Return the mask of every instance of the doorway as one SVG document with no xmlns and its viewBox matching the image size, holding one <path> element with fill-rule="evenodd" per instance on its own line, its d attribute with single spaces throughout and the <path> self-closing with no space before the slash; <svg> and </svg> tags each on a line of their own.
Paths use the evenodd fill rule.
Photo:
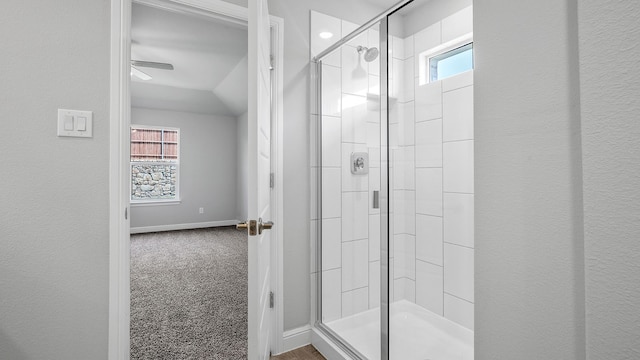
<svg viewBox="0 0 640 360">
<path fill-rule="evenodd" d="M 201 13 L 159 4 L 146 4 L 134 2 L 132 6 L 131 31 L 131 195 L 130 288 L 130 358 L 190 358 L 194 357 L 237 358 L 247 357 L 247 235 L 231 226 L 246 218 L 247 150 L 247 74 L 248 36 L 246 24 L 231 22 Z"/>
<path fill-rule="evenodd" d="M 111 195 L 110 216 L 110 304 L 109 359 L 129 359 L 129 298 L 130 271 L 129 266 L 130 231 L 133 227 L 131 222 L 130 193 L 130 123 L 130 90 L 129 82 L 131 59 L 130 52 L 131 34 L 130 21 L 132 4 L 130 0 L 112 0 L 112 47 L 111 70 L 112 79 L 111 94 L 111 150 L 110 191 Z M 282 213 L 282 162 L 283 156 L 281 147 L 282 129 L 282 63 L 283 33 L 282 20 L 271 17 L 271 23 L 274 61 L 272 121 L 272 167 L 274 188 L 271 190 L 273 222 L 281 223 Z M 246 24 L 249 17 L 248 9 L 220 1 L 212 1 L 202 4 L 197 1 L 185 0 L 175 1 L 142 0 L 134 2 L 164 9 L 170 8 L 180 13 L 188 12 L 228 21 L 237 24 Z M 271 287 L 275 295 L 275 306 L 270 312 L 272 318 L 270 322 L 273 326 L 271 344 L 274 352 L 279 352 L 282 347 L 282 302 L 277 300 L 281 293 L 282 281 L 282 227 L 276 227 L 273 232 L 273 239 L 270 254 L 272 263 L 276 264 L 271 274 Z"/>
</svg>

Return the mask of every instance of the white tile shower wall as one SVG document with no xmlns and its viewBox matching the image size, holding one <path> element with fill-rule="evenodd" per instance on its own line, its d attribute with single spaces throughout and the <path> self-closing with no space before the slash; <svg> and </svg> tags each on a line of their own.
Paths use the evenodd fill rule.
<svg viewBox="0 0 640 360">
<path fill-rule="evenodd" d="M 342 95 L 341 90 L 341 72 L 339 67 L 331 66 L 323 63 L 322 70 L 322 77 L 321 81 L 322 91 L 322 116 L 341 116 L 341 99 Z"/>
<path fill-rule="evenodd" d="M 380 270 L 380 261 L 370 261 L 369 264 L 369 308 L 374 308 L 380 306 Z"/>
<path fill-rule="evenodd" d="M 405 298 L 473 330 L 473 71 L 433 83 L 421 82 L 419 77 L 426 67 L 420 54 L 472 30 L 470 7 L 405 39 L 391 38 L 389 122 L 390 148 L 393 161 L 390 165 L 390 234 L 390 292 L 395 300 Z M 322 219 L 323 236 L 334 236 L 336 223 L 340 222 L 340 246 L 336 247 L 335 239 L 325 239 L 328 249 L 323 249 L 323 318 L 327 321 L 378 306 L 380 297 L 379 210 L 372 208 L 372 191 L 380 189 L 379 106 L 379 78 L 377 62 L 366 63 L 357 52 L 356 46 L 377 46 L 378 33 L 372 30 L 360 35 L 325 60 L 323 68 L 323 120 L 328 122 L 322 126 L 323 165 L 312 162 L 312 174 L 322 169 L 323 213 L 312 217 Z M 350 154 L 355 151 L 368 152 L 370 157 L 370 174 L 359 177 L 350 173 Z M 336 31 L 339 19 L 323 16 L 315 16 L 312 12 L 312 26 L 330 28 Z M 356 24 L 340 21 L 341 37 L 358 28 Z M 322 51 L 323 46 L 312 45 L 312 53 Z"/>
<path fill-rule="evenodd" d="M 327 322 L 341 318 L 342 297 L 341 282 L 341 268 L 330 270 L 322 270 L 322 282 L 321 286 L 322 296 L 322 318 L 323 322 Z"/>
<path fill-rule="evenodd" d="M 406 299 L 473 330 L 473 191 L 473 70 L 441 81 L 428 83 L 428 57 L 424 54 L 445 43 L 472 32 L 472 9 L 469 7 L 404 39 L 402 44 L 393 44 L 391 92 L 397 91 L 398 109 L 391 109 L 391 147 L 396 150 L 393 164 L 394 214 L 395 262 L 394 299 Z M 406 193 L 410 186 L 415 191 L 414 212 L 411 212 Z M 407 223 L 414 224 L 413 232 L 407 231 Z M 408 155 L 404 150 L 415 152 L 413 156 Z M 406 251 L 414 243 L 414 251 Z M 412 171 L 405 170 L 407 165 L 413 167 Z M 414 183 L 407 180 L 412 174 Z M 407 267 L 407 260 L 415 265 Z M 412 131 L 403 130 L 403 125 Z"/>
<path fill-rule="evenodd" d="M 413 44 L 403 39 L 392 37 L 391 42 L 392 54 L 389 62 L 391 66 L 389 83 L 391 99 L 389 101 L 389 143 L 391 156 L 390 179 L 391 198 L 390 209 L 392 222 L 390 228 L 391 271 L 390 275 L 392 291 L 394 301 L 405 299 L 411 301 L 415 301 L 415 262 L 416 202 L 415 135 L 415 114 L 413 81 L 414 75 L 414 54 L 405 50 L 413 48 Z"/>
<path fill-rule="evenodd" d="M 341 230 L 341 218 L 332 218 L 330 219 L 323 219 L 322 224 L 322 237 L 323 241 L 322 248 L 322 270 L 328 270 L 342 267 L 341 266 L 341 255 L 342 251 Z"/>
<path fill-rule="evenodd" d="M 322 228 L 322 313 L 325 322 L 348 316 L 378 306 L 380 301 L 380 210 L 373 208 L 373 191 L 380 189 L 380 93 L 379 60 L 367 63 L 357 51 L 357 46 L 378 47 L 379 32 L 370 30 L 355 38 L 346 45 L 323 60 L 322 95 L 321 140 L 322 163 L 312 162 L 312 175 L 321 172 L 322 214 L 315 215 L 321 219 L 314 226 Z M 311 12 L 311 26 L 314 32 L 327 31 L 335 34 L 331 40 L 322 41 L 313 37 L 311 47 L 311 56 L 315 56 L 343 36 L 356 29 L 357 25 L 327 15 Z M 355 152 L 367 152 L 369 156 L 369 175 L 355 175 L 351 173 L 351 154 Z M 311 254 L 315 257 L 316 249 L 312 248 Z M 312 161 L 316 150 L 312 147 Z M 317 116 L 312 116 L 312 121 L 317 121 Z"/>
<path fill-rule="evenodd" d="M 348 241 L 366 239 L 368 238 L 368 220 L 369 216 L 368 211 L 368 191 L 360 191 L 346 192 L 342 192 L 342 242 Z"/>
<path fill-rule="evenodd" d="M 439 315 L 443 315 L 443 267 L 423 261 L 419 260 L 416 263 L 416 304 L 417 304 Z"/>
<path fill-rule="evenodd" d="M 341 28 L 342 24 L 340 19 L 331 16 L 316 12 L 313 12 L 310 20 L 310 33 L 313 34 L 328 33 L 332 36 L 324 37 L 314 36 L 310 45 L 311 57 L 315 57 L 327 48 L 333 44 L 336 40 L 341 38 L 342 33 Z M 332 62 L 330 58 L 324 60 L 324 63 L 339 67 L 340 63 Z"/>
<path fill-rule="evenodd" d="M 342 294 L 342 317 L 350 316 L 351 315 L 368 310 L 369 308 L 369 293 L 367 287 L 363 287 L 355 290 L 347 291 Z"/>
<path fill-rule="evenodd" d="M 444 243 L 444 292 L 470 302 L 474 301 L 473 281 L 474 257 L 474 249 L 453 244 Z"/>
<path fill-rule="evenodd" d="M 368 241 L 365 239 L 359 240 L 344 242 L 342 244 L 342 291 L 344 292 L 367 287 L 369 270 L 368 265 Z"/>
</svg>

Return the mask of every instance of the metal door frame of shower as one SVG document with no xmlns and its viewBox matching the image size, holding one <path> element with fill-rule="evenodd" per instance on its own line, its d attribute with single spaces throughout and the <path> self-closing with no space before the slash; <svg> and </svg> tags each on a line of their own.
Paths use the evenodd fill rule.
<svg viewBox="0 0 640 360">
<path fill-rule="evenodd" d="M 388 101 L 388 17 L 415 0 L 402 0 L 347 35 L 320 53 L 311 60 L 311 92 L 317 116 L 316 127 L 316 155 L 319 168 L 316 181 L 317 211 L 319 223 L 316 227 L 316 309 L 314 326 L 337 347 L 353 359 L 366 359 L 363 355 L 347 343 L 337 334 L 322 322 L 322 172 L 322 59 L 332 53 L 363 32 L 380 23 L 380 112 L 381 116 L 380 123 L 380 212 L 380 275 L 381 349 L 381 360 L 389 360 L 389 337 L 390 333 L 389 324 L 389 228 L 389 145 L 388 128 L 389 124 Z"/>
</svg>

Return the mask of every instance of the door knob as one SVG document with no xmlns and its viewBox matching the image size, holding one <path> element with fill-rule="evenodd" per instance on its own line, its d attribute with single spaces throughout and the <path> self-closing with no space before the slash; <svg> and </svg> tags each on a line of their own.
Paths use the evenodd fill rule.
<svg viewBox="0 0 640 360">
<path fill-rule="evenodd" d="M 259 217 L 258 224 L 258 234 L 262 234 L 262 231 L 265 230 L 270 230 L 273 226 L 274 225 L 272 221 L 263 222 L 261 217 L 260 219 Z"/>
<path fill-rule="evenodd" d="M 249 235 L 254 237 L 257 233 L 257 221 L 255 220 L 247 220 L 247 221 L 240 223 L 236 224 L 236 229 L 240 230 L 247 229 L 249 230 Z"/>
</svg>

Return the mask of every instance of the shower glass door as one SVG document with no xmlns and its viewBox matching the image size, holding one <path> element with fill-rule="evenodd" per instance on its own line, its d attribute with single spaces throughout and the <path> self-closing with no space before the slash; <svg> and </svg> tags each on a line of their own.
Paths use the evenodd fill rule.
<svg viewBox="0 0 640 360">
<path fill-rule="evenodd" d="M 316 65 L 320 81 L 317 115 L 319 144 L 317 172 L 320 192 L 318 214 L 316 222 L 319 236 L 318 259 L 319 267 L 317 275 L 320 282 L 319 319 L 325 330 L 343 345 L 343 350 L 355 358 L 380 359 L 380 230 L 381 126 L 379 24 L 374 24 L 331 53 L 321 58 Z M 312 15 L 312 26 L 318 34 L 344 32 L 343 36 L 359 27 L 339 19 L 316 13 Z"/>
</svg>

